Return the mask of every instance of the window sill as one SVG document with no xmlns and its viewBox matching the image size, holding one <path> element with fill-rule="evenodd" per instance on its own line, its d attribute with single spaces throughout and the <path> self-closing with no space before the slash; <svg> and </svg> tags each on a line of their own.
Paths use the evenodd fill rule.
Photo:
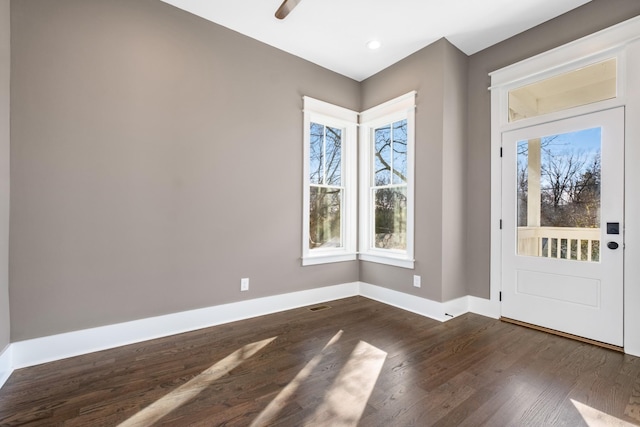
<svg viewBox="0 0 640 427">
<path fill-rule="evenodd" d="M 340 254 L 326 254 L 302 257 L 302 266 L 306 266 L 324 264 L 328 263 L 343 262 L 357 260 L 357 255 L 354 253 L 344 253 Z"/>
<path fill-rule="evenodd" d="M 382 255 L 366 253 L 360 253 L 358 258 L 362 261 L 365 261 L 394 266 L 404 268 L 410 269 L 414 269 L 415 260 L 411 259 L 386 255 Z"/>
</svg>

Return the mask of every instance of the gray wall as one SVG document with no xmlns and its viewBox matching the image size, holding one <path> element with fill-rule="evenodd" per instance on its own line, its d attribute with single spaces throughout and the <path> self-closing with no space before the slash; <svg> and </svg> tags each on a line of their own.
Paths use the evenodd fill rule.
<svg viewBox="0 0 640 427">
<path fill-rule="evenodd" d="M 442 202 L 442 301 L 447 301 L 467 295 L 467 286 L 464 266 L 465 260 L 467 230 L 465 221 L 467 209 L 465 196 L 466 186 L 466 156 L 467 88 L 468 57 L 451 44 L 446 43 L 444 52 L 445 56 L 443 113 Z"/>
<path fill-rule="evenodd" d="M 418 92 L 416 112 L 415 251 L 415 271 L 366 262 L 361 262 L 360 279 L 365 282 L 416 295 L 437 301 L 449 300 L 466 294 L 465 271 L 459 267 L 464 253 L 466 235 L 464 221 L 465 145 L 467 57 L 444 38 L 362 82 L 362 106 L 366 109 L 414 89 Z M 422 276 L 422 285 L 420 289 L 412 287 L 413 274 Z"/>
<path fill-rule="evenodd" d="M 490 124 L 490 94 L 487 88 L 491 85 L 488 73 L 590 34 L 640 14 L 640 0 L 593 0 L 592 2 L 469 57 L 468 82 L 468 108 L 467 179 L 466 186 L 468 207 L 466 222 L 468 231 L 466 261 L 469 295 L 488 298 L 490 289 L 489 279 L 490 269 L 490 199 L 491 195 L 490 182 Z"/>
<path fill-rule="evenodd" d="M 12 3 L 12 107 L 11 286 L 11 341 L 15 341 L 185 310 L 359 280 L 357 261 L 301 268 L 302 139 L 302 95 L 308 95 L 358 111 L 361 85 L 354 81 L 196 17 L 157 0 L 23 0 Z M 240 277 L 251 278 L 251 291 L 239 293 Z"/>
<path fill-rule="evenodd" d="M 22 0 L 11 3 L 11 67 L 11 153 L 10 292 L 12 341 L 265 296 L 359 280 L 442 302 L 466 294 L 489 296 L 490 158 L 490 108 L 488 72 L 562 44 L 640 13 L 638 0 L 598 0 L 468 58 L 443 39 L 360 84 L 155 0 Z M 307 95 L 355 110 L 365 109 L 412 90 L 418 90 L 416 142 L 416 271 L 363 262 L 300 267 L 302 182 L 301 97 Z M 0 349 L 7 340 L 6 257 L 0 253 Z M 6 58 L 0 57 L 0 120 L 7 119 Z M 7 179 L 0 198 L 0 250 L 6 250 Z M 251 277 L 251 291 L 239 293 L 239 278 Z M 422 275 L 423 288 L 412 288 L 412 274 Z M 1 157 L 0 174 L 7 176 L 6 156 Z M 7 134 L 0 135 L 0 149 L 7 151 Z"/>
<path fill-rule="evenodd" d="M 0 0 L 0 355 L 10 341 L 9 285 L 8 261 L 9 233 L 9 185 L 10 130 L 10 77 L 10 0 Z"/>
</svg>

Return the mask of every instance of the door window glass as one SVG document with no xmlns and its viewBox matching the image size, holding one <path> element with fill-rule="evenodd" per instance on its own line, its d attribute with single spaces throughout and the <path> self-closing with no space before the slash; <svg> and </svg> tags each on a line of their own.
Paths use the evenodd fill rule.
<svg viewBox="0 0 640 427">
<path fill-rule="evenodd" d="M 548 257 L 569 260 L 596 262 L 600 260 L 601 146 L 601 127 L 519 141 L 517 145 L 517 225 L 518 255 Z"/>
</svg>

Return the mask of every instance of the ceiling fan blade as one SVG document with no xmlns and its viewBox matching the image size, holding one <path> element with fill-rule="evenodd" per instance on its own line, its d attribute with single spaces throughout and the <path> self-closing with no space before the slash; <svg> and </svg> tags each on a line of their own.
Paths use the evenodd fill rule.
<svg viewBox="0 0 640 427">
<path fill-rule="evenodd" d="M 298 4 L 301 0 L 284 0 L 282 4 L 280 6 L 275 13 L 275 17 L 279 19 L 283 19 L 287 17 L 287 16 Z"/>
</svg>

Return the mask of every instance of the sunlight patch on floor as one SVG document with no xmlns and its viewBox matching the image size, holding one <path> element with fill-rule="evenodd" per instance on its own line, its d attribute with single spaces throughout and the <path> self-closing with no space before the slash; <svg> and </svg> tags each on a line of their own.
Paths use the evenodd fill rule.
<svg viewBox="0 0 640 427">
<path fill-rule="evenodd" d="M 340 372 L 329 389 L 325 393 L 323 401 L 309 419 L 304 422 L 306 426 L 356 427 L 359 422 L 386 359 L 387 353 L 361 340 L 351 354 L 349 359 Z"/>
<path fill-rule="evenodd" d="M 200 393 L 218 379 L 225 375 L 255 354 L 277 338 L 273 337 L 261 341 L 248 344 L 213 365 L 189 381 L 153 403 L 119 425 L 118 427 L 137 427 L 150 426 L 177 408 L 183 405 L 193 399 Z"/>
<path fill-rule="evenodd" d="M 254 427 L 268 425 L 288 403 L 299 387 L 309 376 L 317 366 L 324 356 L 327 350 L 340 339 L 344 331 L 340 330 L 335 334 L 323 348 L 320 353 L 314 356 L 296 376 L 269 404 L 249 426 Z"/>
<path fill-rule="evenodd" d="M 572 402 L 586 423 L 590 427 L 633 427 L 635 424 L 630 423 L 607 414 L 594 408 L 571 399 Z"/>
</svg>

